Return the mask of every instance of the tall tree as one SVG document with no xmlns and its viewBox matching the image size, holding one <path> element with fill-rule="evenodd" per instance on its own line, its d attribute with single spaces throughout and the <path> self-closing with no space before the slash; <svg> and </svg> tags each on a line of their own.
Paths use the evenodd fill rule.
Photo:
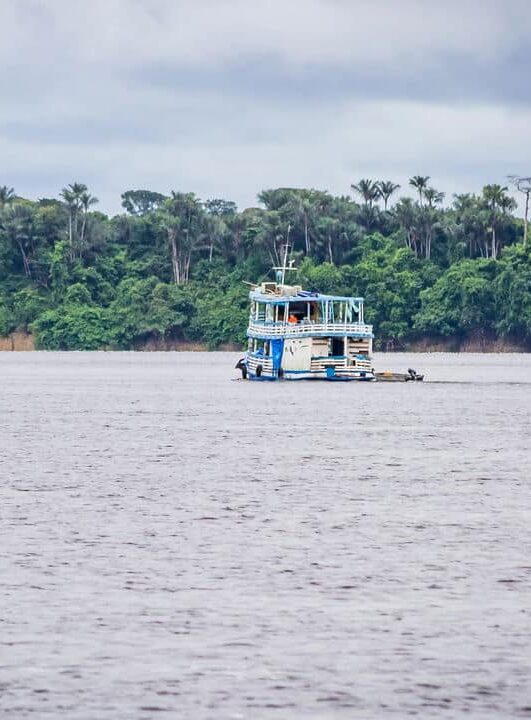
<svg viewBox="0 0 531 720">
<path fill-rule="evenodd" d="M 268 189 L 261 191 L 258 195 L 258 200 L 270 211 L 277 211 L 288 204 L 293 194 L 297 192 L 297 190 L 293 188 L 277 188 L 273 189 Z"/>
<path fill-rule="evenodd" d="M 215 198 L 213 199 L 209 199 L 204 202 L 204 206 L 207 213 L 214 216 L 223 217 L 233 215 L 237 212 L 237 208 L 236 203 L 222 199 Z"/>
<path fill-rule="evenodd" d="M 417 253 L 416 237 L 417 207 L 410 198 L 402 198 L 394 205 L 394 216 L 404 235 L 407 247 Z"/>
<path fill-rule="evenodd" d="M 60 196 L 63 200 L 67 208 L 69 217 L 69 223 L 68 236 L 72 254 L 73 253 L 74 239 L 78 233 L 78 221 L 80 212 L 82 208 L 82 198 L 84 194 L 88 192 L 87 186 L 82 183 L 75 182 L 68 185 L 60 191 Z"/>
<path fill-rule="evenodd" d="M 204 207 L 206 212 L 205 223 L 205 229 L 208 241 L 209 262 L 212 262 L 214 249 L 220 242 L 227 229 L 226 219 L 234 217 L 237 211 L 237 207 L 235 203 L 221 199 L 210 199 L 204 202 Z"/>
<path fill-rule="evenodd" d="M 168 197 L 157 192 L 146 190 L 128 190 L 121 195 L 122 205 L 127 212 L 133 215 L 143 216 L 161 207 L 164 202 Z"/>
<path fill-rule="evenodd" d="M 483 200 L 488 212 L 487 216 L 489 225 L 486 230 L 490 233 L 491 239 L 490 256 L 494 259 L 498 256 L 500 240 L 497 234 L 498 230 L 507 217 L 510 212 L 515 209 L 516 205 L 515 201 L 507 195 L 507 187 L 495 183 L 484 186 L 482 194 Z"/>
<path fill-rule="evenodd" d="M 31 255 L 35 250 L 35 234 L 33 220 L 33 215 L 31 207 L 19 204 L 14 204 L 4 208 L 0 220 L 1 227 L 12 246 L 19 251 L 25 275 L 28 279 L 32 277 L 31 262 Z"/>
<path fill-rule="evenodd" d="M 527 177 L 513 175 L 508 176 L 519 192 L 523 193 L 525 197 L 524 226 L 524 231 L 523 244 L 525 248 L 527 246 L 528 230 L 529 201 L 531 192 L 531 177 Z"/>
<path fill-rule="evenodd" d="M 208 243 L 208 256 L 209 262 L 212 262 L 215 247 L 219 245 L 221 239 L 226 229 L 226 225 L 222 216 L 214 214 L 207 214 L 205 218 L 205 230 Z"/>
<path fill-rule="evenodd" d="M 409 183 L 410 186 L 416 189 L 419 195 L 419 203 L 422 207 L 422 202 L 425 190 L 427 189 L 430 176 L 422 176 L 418 175 L 410 178 Z"/>
<path fill-rule="evenodd" d="M 391 181 L 381 181 L 377 183 L 379 192 L 384 202 L 384 211 L 387 211 L 387 208 L 390 197 L 400 188 L 400 185 Z"/>
<path fill-rule="evenodd" d="M 287 205 L 290 214 L 295 224 L 302 223 L 302 228 L 304 240 L 305 254 L 310 256 L 312 240 L 310 230 L 311 225 L 316 219 L 322 206 L 323 201 L 326 194 L 312 189 L 307 189 L 293 191 Z"/>
<path fill-rule="evenodd" d="M 464 244 L 464 248 L 472 258 L 479 256 L 488 257 L 488 248 L 484 243 L 485 234 L 484 230 L 486 213 L 483 202 L 478 196 L 468 193 L 463 194 L 455 194 L 450 217 L 447 219 L 451 224 L 453 220 L 453 231 L 461 240 Z"/>
<path fill-rule="evenodd" d="M 378 229 L 380 217 L 380 212 L 378 207 L 371 204 L 365 204 L 360 206 L 356 215 L 356 219 L 359 225 L 368 233 L 370 233 Z"/>
<path fill-rule="evenodd" d="M 420 246 L 420 251 L 426 259 L 431 259 L 432 245 L 435 231 L 441 227 L 439 220 L 441 215 L 438 210 L 431 205 L 428 205 L 418 209 L 417 218 L 417 225 L 419 234 Z"/>
<path fill-rule="evenodd" d="M 360 180 L 357 184 L 352 184 L 351 188 L 361 196 L 365 204 L 371 207 L 378 198 L 380 194 L 379 184 L 373 180 L 364 178 Z"/>
<path fill-rule="evenodd" d="M 438 191 L 431 187 L 427 187 L 424 191 L 424 196 L 430 208 L 433 208 L 443 202 L 445 195 L 445 193 Z"/>
<path fill-rule="evenodd" d="M 166 231 L 170 247 L 173 276 L 175 284 L 183 284 L 188 282 L 192 255 L 198 247 L 201 233 L 204 228 L 204 211 L 201 203 L 194 193 L 180 193 L 172 191 L 171 196 L 165 203 L 165 210 L 162 215 L 162 223 Z"/>
<path fill-rule="evenodd" d="M 0 211 L 4 207 L 12 203 L 16 198 L 15 192 L 13 188 L 5 185 L 0 186 Z"/>
<path fill-rule="evenodd" d="M 92 195 L 86 190 L 81 193 L 80 198 L 80 203 L 83 215 L 80 238 L 80 244 L 83 245 L 85 237 L 85 233 L 87 221 L 87 217 L 90 207 L 98 203 L 99 199 Z"/>
</svg>

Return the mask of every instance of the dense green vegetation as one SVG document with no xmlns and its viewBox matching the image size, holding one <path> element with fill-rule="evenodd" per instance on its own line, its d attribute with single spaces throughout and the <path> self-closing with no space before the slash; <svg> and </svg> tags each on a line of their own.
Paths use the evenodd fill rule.
<svg viewBox="0 0 531 720">
<path fill-rule="evenodd" d="M 443 208 L 444 194 L 430 187 L 428 177 L 416 176 L 409 181 L 417 200 L 399 196 L 397 184 L 364 179 L 351 186 L 355 197 L 336 197 L 318 190 L 272 189 L 259 194 L 260 207 L 239 211 L 233 202 L 215 199 L 202 202 L 192 193 L 172 192 L 169 197 L 148 190 L 126 191 L 122 196 L 123 214 L 110 218 L 96 210 L 97 200 L 81 182 L 66 186 L 58 199 L 25 200 L 7 186 L 0 187 L 0 336 L 17 329 L 33 332 L 39 347 L 49 349 L 133 348 L 153 339 L 204 341 L 210 347 L 244 341 L 247 316 L 247 282 L 265 278 L 271 266 L 278 263 L 282 245 L 289 239 L 298 270 L 290 280 L 301 282 L 308 289 L 366 296 L 366 320 L 373 322 L 380 346 L 401 344 L 419 337 L 464 339 L 476 333 L 531 344 L 531 257 L 522 221 L 513 216 L 517 205 L 504 186 L 486 184 L 481 195 L 457 195 Z"/>
</svg>

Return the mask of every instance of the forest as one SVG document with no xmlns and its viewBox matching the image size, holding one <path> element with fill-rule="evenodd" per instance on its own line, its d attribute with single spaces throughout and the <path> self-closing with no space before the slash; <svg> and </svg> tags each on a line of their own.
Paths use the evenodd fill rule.
<svg viewBox="0 0 531 720">
<path fill-rule="evenodd" d="M 38 349 L 57 350 L 131 349 L 144 347 L 147 342 L 197 342 L 213 350 L 223 344 L 244 344 L 248 312 L 249 283 L 271 278 L 270 268 L 278 263 L 282 246 L 289 241 L 296 269 L 289 281 L 300 282 L 308 290 L 365 296 L 366 320 L 374 324 L 376 349 L 406 349 L 418 342 L 461 341 L 477 337 L 516 344 L 522 350 L 531 349 L 531 255 L 526 231 L 530 183 L 486 184 L 480 194 L 446 194 L 432 187 L 429 176 L 412 176 L 407 186 L 365 178 L 353 183 L 344 197 L 313 189 L 276 188 L 259 192 L 256 207 L 239 210 L 234 202 L 222 199 L 200 200 L 194 193 L 172 192 L 168 195 L 148 190 L 127 190 L 121 195 L 123 212 L 111 218 L 98 211 L 98 201 L 83 182 L 67 184 L 57 198 L 25 199 L 8 185 L 0 186 L 0 336 L 18 330 L 32 333 Z M 516 216 L 516 196 L 526 201 L 526 220 Z"/>
</svg>

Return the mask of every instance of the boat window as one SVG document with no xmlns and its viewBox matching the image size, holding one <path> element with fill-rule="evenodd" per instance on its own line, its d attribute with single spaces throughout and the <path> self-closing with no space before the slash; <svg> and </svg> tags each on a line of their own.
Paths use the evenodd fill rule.
<svg viewBox="0 0 531 720">
<path fill-rule="evenodd" d="M 340 337 L 335 337 L 331 339 L 331 356 L 344 356 L 344 338 Z"/>
<path fill-rule="evenodd" d="M 319 310 L 320 310 L 319 304 L 314 302 L 309 304 L 310 313 L 309 314 L 309 318 L 311 322 L 319 322 L 320 320 L 320 314 Z"/>
<path fill-rule="evenodd" d="M 345 318 L 347 323 L 351 323 L 352 321 L 353 312 L 353 308 L 351 303 L 347 303 L 345 307 Z"/>
<path fill-rule="evenodd" d="M 289 306 L 289 316 L 296 318 L 296 322 L 301 322 L 307 317 L 308 305 L 306 302 L 292 302 Z"/>
</svg>

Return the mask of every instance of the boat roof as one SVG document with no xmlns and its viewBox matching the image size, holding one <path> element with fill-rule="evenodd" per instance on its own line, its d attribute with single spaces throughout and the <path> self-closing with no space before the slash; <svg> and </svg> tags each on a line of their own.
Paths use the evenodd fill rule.
<svg viewBox="0 0 531 720">
<path fill-rule="evenodd" d="M 331 301 L 363 303 L 363 297 L 342 296 L 329 295 L 316 292 L 302 291 L 295 294 L 284 295 L 282 294 L 265 293 L 259 290 L 252 290 L 249 295 L 251 300 L 268 304 L 283 304 L 295 302 L 327 302 Z"/>
</svg>

